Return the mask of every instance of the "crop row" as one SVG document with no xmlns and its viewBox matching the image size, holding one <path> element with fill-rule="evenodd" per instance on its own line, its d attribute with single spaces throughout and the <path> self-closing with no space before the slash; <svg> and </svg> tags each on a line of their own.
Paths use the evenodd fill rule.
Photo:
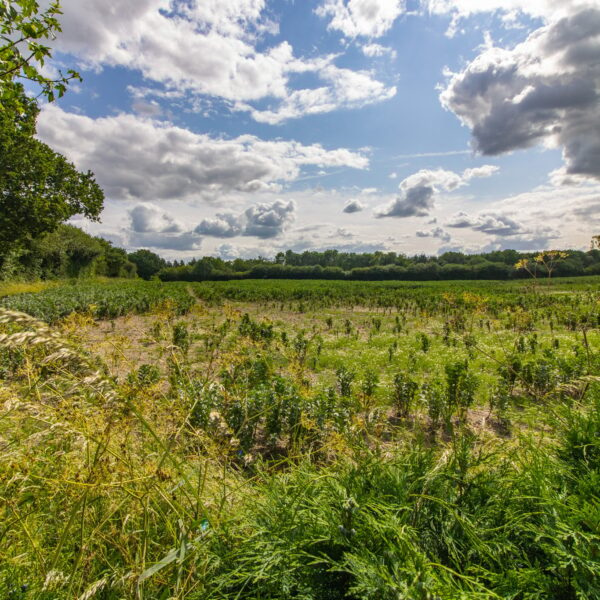
<svg viewBox="0 0 600 600">
<path fill-rule="evenodd" d="M 142 314 L 161 307 L 167 308 L 176 314 L 181 315 L 189 311 L 195 300 L 190 294 L 185 284 L 173 284 L 165 285 L 153 282 L 135 282 L 97 283 L 73 283 L 51 288 L 37 293 L 27 293 L 11 295 L 0 299 L 0 306 L 27 313 L 46 322 L 54 322 L 73 313 L 85 313 L 97 319 L 107 319 L 129 314 Z"/>
</svg>

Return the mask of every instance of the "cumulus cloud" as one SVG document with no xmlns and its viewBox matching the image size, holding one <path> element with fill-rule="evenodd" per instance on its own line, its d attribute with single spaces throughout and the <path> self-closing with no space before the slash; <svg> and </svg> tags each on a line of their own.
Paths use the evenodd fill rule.
<svg viewBox="0 0 600 600">
<path fill-rule="evenodd" d="M 377 218 L 390 217 L 420 217 L 427 216 L 434 205 L 435 195 L 441 192 L 451 192 L 466 184 L 475 177 L 488 177 L 498 171 L 497 167 L 486 165 L 478 168 L 468 169 L 461 174 L 442 169 L 432 170 L 424 169 L 404 179 L 399 186 L 400 192 L 396 199 L 390 203 L 376 209 L 374 214 Z"/>
<path fill-rule="evenodd" d="M 342 211 L 345 213 L 352 214 L 364 210 L 365 206 L 360 200 L 356 199 L 349 200 L 344 206 Z"/>
<path fill-rule="evenodd" d="M 149 248 L 182 251 L 196 250 L 200 248 L 202 239 L 195 231 L 183 231 L 182 225 L 159 207 L 150 203 L 136 205 L 128 211 L 130 226 L 128 230 L 123 230 L 122 234 L 126 236 L 126 245 L 131 248 Z"/>
<path fill-rule="evenodd" d="M 589 0 L 422 0 L 422 7 L 431 14 L 442 15 L 450 15 L 452 19 L 446 35 L 452 37 L 457 33 L 461 20 L 475 14 L 482 13 L 501 12 L 505 27 L 518 27 L 518 17 L 521 13 L 531 17 L 548 18 L 566 14 L 575 7 L 590 4 Z"/>
<path fill-rule="evenodd" d="M 242 213 L 238 215 L 230 212 L 217 214 L 215 218 L 204 219 L 195 229 L 195 233 L 213 237 L 225 238 L 239 236 L 251 236 L 265 239 L 277 237 L 286 230 L 289 225 L 295 220 L 296 205 L 293 200 L 285 201 L 280 199 L 270 203 L 259 203 L 251 206 Z"/>
<path fill-rule="evenodd" d="M 488 251 L 498 249 L 512 249 L 525 251 L 542 249 L 550 247 L 553 241 L 561 237 L 560 230 L 550 225 L 540 225 L 536 222 L 528 224 L 519 221 L 509 214 L 501 212 L 491 212 L 487 211 L 471 216 L 464 212 L 457 213 L 444 224 L 448 227 L 462 229 L 470 229 L 474 231 L 483 233 L 491 237 L 487 243 L 480 251 Z"/>
<path fill-rule="evenodd" d="M 195 230 L 197 233 L 209 236 L 223 238 L 234 237 L 241 234 L 243 228 L 242 228 L 239 217 L 232 213 L 220 213 L 215 216 L 217 217 L 202 220 Z"/>
<path fill-rule="evenodd" d="M 450 242 L 451 238 L 450 234 L 441 227 L 437 227 L 428 231 L 420 230 L 416 231 L 416 236 L 422 238 L 426 238 L 430 237 L 439 239 L 445 243 Z"/>
<path fill-rule="evenodd" d="M 515 236 L 526 232 L 524 226 L 506 214 L 488 212 L 484 212 L 474 216 L 470 216 L 464 212 L 459 212 L 450 219 L 445 225 L 453 228 L 468 228 L 488 234 L 506 236 Z"/>
<path fill-rule="evenodd" d="M 595 3 L 583 4 L 564 2 L 562 11 L 546 25 L 536 30 L 523 42 L 512 49 L 504 49 L 492 46 L 486 49 L 461 72 L 450 74 L 448 82 L 440 97 L 443 106 L 455 113 L 463 123 L 471 129 L 474 149 L 485 155 L 496 155 L 541 144 L 545 147 L 562 147 L 566 175 L 580 176 L 600 179 L 600 7 Z"/>
<path fill-rule="evenodd" d="M 499 171 L 499 167 L 491 165 L 484 165 L 480 167 L 466 169 L 463 173 L 463 181 L 469 181 L 474 178 L 486 178 L 491 176 L 495 174 Z"/>
<path fill-rule="evenodd" d="M 63 0 L 62 33 L 57 42 L 57 49 L 78 56 L 85 66 L 100 68 L 107 65 L 139 70 L 146 80 L 156 82 L 173 92 L 214 97 L 227 101 L 233 110 L 246 110 L 264 122 L 276 122 L 314 112 L 325 112 L 343 107 L 353 107 L 383 100 L 396 93 L 364 72 L 356 75 L 363 80 L 360 90 L 363 95 L 358 99 L 352 87 L 352 78 L 333 65 L 335 55 L 306 59 L 295 56 L 293 48 L 287 41 L 274 45 L 259 43 L 264 37 L 277 32 L 277 25 L 268 19 L 265 0 L 188 0 L 184 3 L 173 0 L 129 0 L 125 4 L 118 0 Z M 312 73 L 324 83 L 318 98 L 312 89 L 297 90 L 290 87 L 291 76 L 301 73 Z M 250 104 L 267 98 L 283 106 L 270 109 L 265 115 Z M 390 11 L 383 10 L 384 17 Z"/>
<path fill-rule="evenodd" d="M 132 231 L 139 233 L 147 233 L 151 232 L 160 233 L 176 233 L 181 232 L 182 228 L 180 224 L 172 217 L 164 212 L 158 207 L 152 204 L 139 204 L 129 211 L 131 226 Z"/>
<path fill-rule="evenodd" d="M 278 236 L 290 223 L 294 221 L 296 206 L 294 200 L 288 201 L 278 200 L 270 204 L 266 203 L 260 203 L 252 206 L 247 209 L 244 214 L 246 221 L 243 235 L 264 238 L 270 238 Z"/>
<path fill-rule="evenodd" d="M 323 4 L 316 9 L 316 14 L 323 18 L 331 18 L 327 28 L 342 32 L 346 37 L 354 37 L 361 36 L 373 38 L 381 37 L 388 32 L 397 18 L 405 11 L 404 0 L 326 0 Z"/>
<path fill-rule="evenodd" d="M 510 237 L 497 236 L 479 250 L 481 252 L 487 252 L 495 250 L 502 250 L 509 249 L 526 252 L 533 251 L 546 250 L 554 246 L 556 240 L 560 238 L 560 233 L 554 229 L 550 228 L 540 228 L 527 234 Z"/>
<path fill-rule="evenodd" d="M 178 234 L 168 234 L 151 232 L 145 233 L 131 232 L 128 238 L 128 246 L 131 248 L 146 248 L 166 250 L 187 251 L 198 250 L 201 246 L 202 238 L 193 232 L 185 232 Z"/>
<path fill-rule="evenodd" d="M 149 101 L 139 99 L 132 102 L 132 108 L 135 113 L 144 117 L 156 117 L 160 116 L 162 112 L 162 108 L 157 102 L 153 100 Z"/>
<path fill-rule="evenodd" d="M 318 87 L 290 91 L 283 100 L 277 103 L 275 108 L 257 109 L 247 103 L 237 102 L 236 109 L 249 111 L 255 121 L 275 125 L 290 119 L 329 112 L 339 107 L 350 108 L 360 108 L 366 105 L 386 100 L 395 96 L 397 89 L 393 86 L 388 86 L 374 79 L 370 72 L 339 68 L 330 63 L 319 71 L 319 77 L 326 85 Z"/>
<path fill-rule="evenodd" d="M 53 148 L 69 157 L 79 168 L 92 170 L 110 198 L 116 199 L 157 200 L 207 198 L 229 191 L 254 192 L 279 190 L 281 182 L 289 182 L 299 177 L 304 166 L 367 168 L 368 160 L 364 155 L 344 149 L 328 150 L 317 144 L 308 146 L 292 141 L 266 141 L 247 135 L 228 140 L 195 133 L 171 124 L 125 114 L 97 119 L 66 112 L 56 105 L 46 105 L 39 116 L 38 136 Z"/>
</svg>

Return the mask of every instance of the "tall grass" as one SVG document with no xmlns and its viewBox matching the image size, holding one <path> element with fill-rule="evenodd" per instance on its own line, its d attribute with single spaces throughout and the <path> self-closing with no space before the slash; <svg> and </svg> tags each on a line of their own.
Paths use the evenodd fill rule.
<svg viewBox="0 0 600 600">
<path fill-rule="evenodd" d="M 576 351 L 561 353 L 525 340 L 502 353 L 477 340 L 467 349 L 450 348 L 449 369 L 435 362 L 422 386 L 420 373 L 393 371 L 390 381 L 347 367 L 332 370 L 330 387 L 311 389 L 309 379 L 323 360 L 317 337 L 302 330 L 285 337 L 272 323 L 243 316 L 235 323 L 232 316 L 203 335 L 205 362 L 195 368 L 196 334 L 181 322 L 173 323 L 164 375 L 145 364 L 127 377 L 116 378 L 101 360 L 49 326 L 24 314 L 3 310 L 0 321 L 0 597 L 15 599 L 299 599 L 595 599 L 600 597 L 600 391 L 598 352 L 580 336 Z M 467 412 L 486 379 L 466 361 L 469 351 L 483 354 L 496 368 L 503 393 L 520 393 L 517 406 L 503 406 L 504 415 L 524 414 L 510 439 L 470 427 Z M 421 341 L 409 357 L 414 371 L 451 342 L 436 338 L 425 353 Z M 448 337 L 461 335 L 466 313 L 452 309 Z M 351 345 L 341 320 L 338 343 Z M 372 396 L 376 393 L 391 403 L 382 408 Z M 445 319 L 450 312 L 440 304 Z"/>
</svg>

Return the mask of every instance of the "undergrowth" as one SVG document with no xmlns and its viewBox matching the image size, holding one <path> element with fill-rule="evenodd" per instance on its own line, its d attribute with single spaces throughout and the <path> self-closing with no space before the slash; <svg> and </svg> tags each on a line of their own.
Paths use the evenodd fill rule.
<svg viewBox="0 0 600 600">
<path fill-rule="evenodd" d="M 54 328 L 21 313 L 3 310 L 0 315 L 0 598 L 291 599 L 597 599 L 600 595 L 600 365 L 595 328 L 586 318 L 574 324 L 556 318 L 554 304 L 540 305 L 529 321 L 515 309 L 478 307 L 471 297 L 468 307 L 441 304 L 425 319 L 418 305 L 374 316 L 349 313 L 320 315 L 322 326 L 316 329 L 309 313 L 286 325 L 261 317 L 261 306 L 251 315 L 227 308 L 182 321 L 176 310 L 151 322 L 144 344 L 160 345 L 160 360 L 146 351 L 146 361 L 122 370 L 89 349 L 73 317 Z M 592 315 L 598 306 L 582 293 L 578 313 Z M 366 344 L 372 354 L 347 352 Z M 477 420 L 482 412 L 488 415 L 485 428 Z"/>
</svg>

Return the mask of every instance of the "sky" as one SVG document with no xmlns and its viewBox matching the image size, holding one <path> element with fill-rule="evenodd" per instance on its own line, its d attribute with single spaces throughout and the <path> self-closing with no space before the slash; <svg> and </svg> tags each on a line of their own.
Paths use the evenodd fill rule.
<svg viewBox="0 0 600 600">
<path fill-rule="evenodd" d="M 100 224 L 76 217 L 72 223 L 130 250 L 148 248 L 171 260 L 211 255 L 224 258 L 271 257 L 283 250 L 392 251 L 407 254 L 439 254 L 449 250 L 476 252 L 504 249 L 588 248 L 591 236 L 600 233 L 600 0 L 126 0 L 62 0 L 62 32 L 53 43 L 54 61 L 47 69 L 76 68 L 83 76 L 60 101 L 43 106 L 38 122 L 38 137 L 83 169 L 93 171 L 107 198 Z"/>
</svg>

